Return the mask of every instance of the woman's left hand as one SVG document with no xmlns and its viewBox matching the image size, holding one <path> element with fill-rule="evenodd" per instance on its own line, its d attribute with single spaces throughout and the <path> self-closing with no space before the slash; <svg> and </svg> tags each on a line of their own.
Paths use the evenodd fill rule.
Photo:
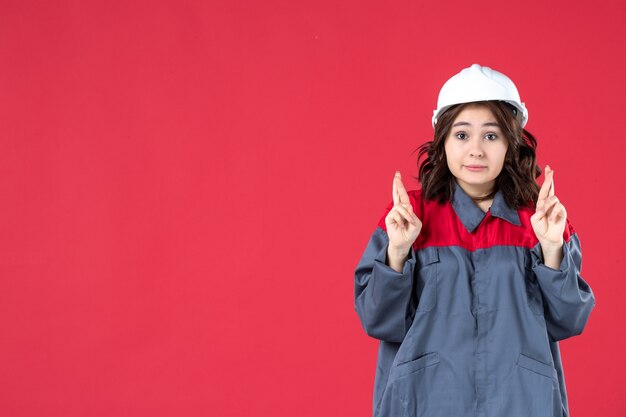
<svg viewBox="0 0 626 417">
<path fill-rule="evenodd" d="M 566 210 L 555 195 L 554 190 L 554 171 L 547 165 L 545 171 L 544 181 L 539 192 L 535 213 L 531 217 L 531 221 L 533 229 L 540 243 L 545 256 L 548 253 L 553 254 L 562 252 L 563 238 L 567 216 Z"/>
</svg>

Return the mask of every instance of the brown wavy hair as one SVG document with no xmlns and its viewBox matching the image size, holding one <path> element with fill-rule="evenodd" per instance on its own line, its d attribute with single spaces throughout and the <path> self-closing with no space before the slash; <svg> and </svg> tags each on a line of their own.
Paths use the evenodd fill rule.
<svg viewBox="0 0 626 417">
<path fill-rule="evenodd" d="M 502 190 L 505 200 L 509 206 L 515 209 L 522 207 L 534 207 L 537 200 L 539 189 L 536 179 L 542 172 L 536 162 L 536 152 L 537 142 L 531 133 L 521 127 L 521 115 L 513 106 L 501 101 L 482 101 L 455 105 L 446 110 L 438 119 L 434 133 L 434 139 L 419 146 L 416 150 L 418 154 L 417 163 L 419 172 L 419 176 L 415 178 L 421 183 L 424 200 L 434 200 L 440 203 L 451 201 L 455 179 L 448 167 L 444 146 L 446 138 L 456 117 L 466 106 L 478 104 L 487 108 L 492 112 L 508 142 L 508 146 L 502 171 L 496 179 L 496 185 L 492 193 L 480 200 L 493 198 L 497 190 Z"/>
</svg>

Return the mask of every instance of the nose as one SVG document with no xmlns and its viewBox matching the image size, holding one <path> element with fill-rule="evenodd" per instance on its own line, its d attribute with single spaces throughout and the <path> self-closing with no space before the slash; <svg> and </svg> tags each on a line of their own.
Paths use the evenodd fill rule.
<svg viewBox="0 0 626 417">
<path fill-rule="evenodd" d="M 470 141 L 470 145 L 469 152 L 471 157 L 475 157 L 479 158 L 484 156 L 484 153 L 482 149 L 482 144 L 480 140 L 481 139 L 477 140 L 474 140 Z"/>
</svg>

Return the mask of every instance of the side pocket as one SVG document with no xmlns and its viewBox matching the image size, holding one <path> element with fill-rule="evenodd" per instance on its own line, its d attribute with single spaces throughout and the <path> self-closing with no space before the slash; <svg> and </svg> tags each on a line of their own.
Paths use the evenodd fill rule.
<svg viewBox="0 0 626 417">
<path fill-rule="evenodd" d="M 396 365 L 397 369 L 397 374 L 396 374 L 398 378 L 417 372 L 425 368 L 439 363 L 440 361 L 439 356 L 437 352 L 431 352 L 420 355 L 416 358 L 406 362 L 401 362 Z"/>
<path fill-rule="evenodd" d="M 529 250 L 525 250 L 525 283 L 527 299 L 527 303 L 529 307 L 534 314 L 542 316 L 544 315 L 543 298 L 537 279 L 532 268 L 532 259 Z"/>
<path fill-rule="evenodd" d="M 518 358 L 517 365 L 521 367 L 551 379 L 556 379 L 557 377 L 555 368 L 553 366 L 544 363 L 520 353 Z"/>
<path fill-rule="evenodd" d="M 439 254 L 438 247 L 426 247 L 417 252 L 417 262 L 415 276 L 415 294 L 417 302 L 417 312 L 427 312 L 431 310 L 435 307 L 437 300 L 437 281 L 439 262 Z"/>
<path fill-rule="evenodd" d="M 556 372 L 552 366 L 520 353 L 516 362 L 513 366 L 509 377 L 503 381 L 500 393 L 497 397 L 497 408 L 494 414 L 510 417 L 556 417 L 553 410 L 560 405 L 560 397 L 558 405 L 554 403 L 555 398 Z"/>
<path fill-rule="evenodd" d="M 384 416 L 399 417 L 448 416 L 461 415 L 447 412 L 442 409 L 442 401 L 438 394 L 441 388 L 442 377 L 439 372 L 440 360 L 437 352 L 424 353 L 412 360 L 396 364 L 395 376 L 391 387 L 392 391 L 388 411 Z"/>
</svg>

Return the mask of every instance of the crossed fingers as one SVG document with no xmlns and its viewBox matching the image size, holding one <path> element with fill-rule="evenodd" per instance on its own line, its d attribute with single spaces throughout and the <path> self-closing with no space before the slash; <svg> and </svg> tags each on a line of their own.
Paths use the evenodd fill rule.
<svg viewBox="0 0 626 417">
<path fill-rule="evenodd" d="M 415 226 L 417 226 L 417 222 L 415 218 L 416 217 L 413 211 L 408 194 L 403 184 L 401 179 L 401 175 L 399 171 L 397 171 L 394 178 L 393 185 L 393 196 L 394 208 L 409 222 Z"/>
<path fill-rule="evenodd" d="M 554 171 L 548 166 L 546 166 L 544 181 L 540 189 L 536 207 L 536 211 L 539 215 L 537 220 L 541 219 L 548 214 L 551 221 L 556 220 L 557 216 L 566 216 L 566 212 L 564 207 L 555 195 L 554 178 Z"/>
<path fill-rule="evenodd" d="M 554 187 L 553 170 L 548 166 L 546 166 L 545 175 L 544 180 L 539 192 L 536 209 L 538 211 L 543 209 L 546 203 L 548 197 L 554 196 Z"/>
</svg>

